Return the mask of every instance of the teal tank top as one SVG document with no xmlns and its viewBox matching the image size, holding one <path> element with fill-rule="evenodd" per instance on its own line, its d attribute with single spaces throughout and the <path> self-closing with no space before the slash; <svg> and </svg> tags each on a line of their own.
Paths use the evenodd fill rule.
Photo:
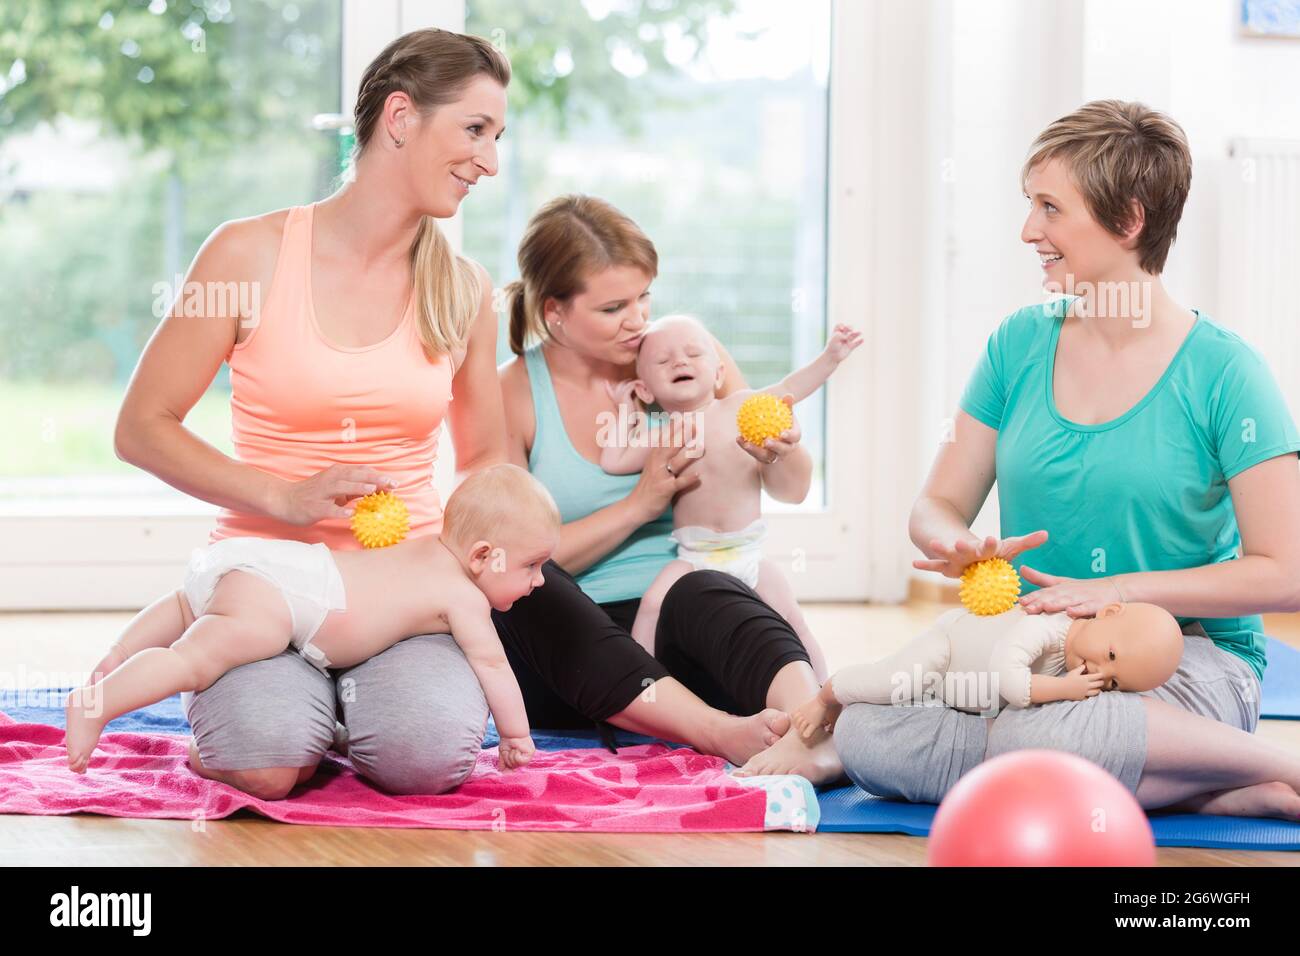
<svg viewBox="0 0 1300 956">
<path fill-rule="evenodd" d="M 639 482 L 639 474 L 611 475 L 582 456 L 572 444 L 562 421 L 550 374 L 539 344 L 522 353 L 531 389 L 536 428 L 528 463 L 530 472 L 552 493 L 564 523 L 575 521 L 625 498 Z M 671 506 L 657 519 L 641 526 L 605 556 L 574 577 L 584 592 L 598 604 L 640 598 L 667 563 L 676 557 L 676 545 L 670 536 L 673 528 Z"/>
</svg>

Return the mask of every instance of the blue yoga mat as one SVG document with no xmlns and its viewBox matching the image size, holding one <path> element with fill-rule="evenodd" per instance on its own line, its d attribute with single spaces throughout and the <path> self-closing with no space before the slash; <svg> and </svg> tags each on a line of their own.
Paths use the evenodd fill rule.
<svg viewBox="0 0 1300 956">
<path fill-rule="evenodd" d="M 1261 717 L 1274 719 L 1300 719 L 1300 652 L 1276 639 L 1270 638 L 1267 644 L 1267 662 L 1262 689 Z"/>
<path fill-rule="evenodd" d="M 1300 824 L 1277 820 L 1186 814 L 1154 814 L 1149 816 L 1157 845 L 1249 850 L 1300 850 Z M 817 832 L 892 832 L 927 837 L 937 807 L 933 804 L 915 804 L 888 800 L 871 795 L 854 786 L 818 791 L 821 816 Z"/>
</svg>

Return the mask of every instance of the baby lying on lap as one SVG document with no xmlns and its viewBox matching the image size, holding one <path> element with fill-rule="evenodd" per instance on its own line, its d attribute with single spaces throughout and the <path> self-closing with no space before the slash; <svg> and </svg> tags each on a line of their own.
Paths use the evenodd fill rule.
<svg viewBox="0 0 1300 956">
<path fill-rule="evenodd" d="M 809 737 L 820 727 L 831 731 L 843 706 L 854 703 L 909 705 L 935 703 L 987 717 L 996 716 L 1003 700 L 1013 708 L 1060 700 L 1084 700 L 1106 690 L 1145 691 L 1162 685 L 1176 672 L 1183 652 L 1183 635 L 1175 618 L 1162 608 L 1148 603 L 1114 603 L 1103 608 L 1095 618 L 1072 619 L 1065 613 L 1027 614 L 1017 606 L 999 615 L 977 616 L 964 609 L 950 610 L 898 652 L 879 661 L 842 669 L 823 685 L 818 695 L 792 712 L 792 722 L 802 736 Z"/>
<path fill-rule="evenodd" d="M 504 610 L 543 583 L 541 568 L 559 542 L 560 516 L 550 493 L 524 469 L 503 463 L 468 477 L 447 500 L 441 534 L 413 538 L 386 548 L 332 552 L 324 544 L 246 537 L 224 539 L 193 552 L 183 588 L 174 592 L 176 612 L 160 626 L 157 614 L 138 615 L 91 674 L 104 678 L 72 692 L 67 701 L 66 745 L 70 770 L 84 773 L 106 722 L 185 690 L 201 692 L 234 667 L 276 656 L 291 646 L 318 669 L 353 667 L 411 635 L 451 632 L 480 682 L 500 736 L 499 765 L 506 771 L 527 763 L 534 751 L 522 696 L 491 619 L 491 609 Z"/>
</svg>

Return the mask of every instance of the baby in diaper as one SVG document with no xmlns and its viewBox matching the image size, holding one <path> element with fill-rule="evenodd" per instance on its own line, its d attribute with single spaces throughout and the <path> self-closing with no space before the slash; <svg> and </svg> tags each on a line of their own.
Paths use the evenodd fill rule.
<svg viewBox="0 0 1300 956">
<path fill-rule="evenodd" d="M 667 414 L 667 427 L 681 429 L 687 447 L 707 450 L 691 466 L 700 476 L 699 484 L 680 493 L 673 503 L 674 539 L 678 543 L 677 558 L 665 567 L 642 598 L 632 636 L 653 654 L 656 623 L 663 597 L 677 579 L 695 569 L 721 569 L 743 581 L 790 624 L 803 643 L 819 682 L 828 677 L 824 656 L 801 613 L 791 587 L 778 565 L 761 556 L 767 528 L 761 516 L 761 492 L 768 469 L 785 467 L 778 461 L 764 466 L 738 445 L 737 410 L 755 391 L 741 390 L 718 399 L 715 394 L 725 372 L 710 335 L 700 322 L 688 316 L 672 315 L 653 322 L 641 340 L 636 367 L 637 378 L 610 388 L 611 395 L 623 406 L 619 419 L 636 422 L 631 432 L 602 443 L 601 467 L 613 475 L 641 471 L 653 445 L 646 416 L 635 414 L 634 397 L 647 405 L 655 401 Z M 839 324 L 822 353 L 814 361 L 762 391 L 779 397 L 793 395 L 792 404 L 812 395 L 861 341 L 861 333 Z"/>
<path fill-rule="evenodd" d="M 227 538 L 192 553 L 183 586 L 139 613 L 92 673 L 91 682 L 68 696 L 66 745 L 70 770 L 84 773 L 106 722 L 182 691 L 203 691 L 233 667 L 276 656 L 291 647 L 319 670 L 351 668 L 410 636 L 428 633 L 451 633 L 482 686 L 500 737 L 499 766 L 506 771 L 528 763 L 534 751 L 523 700 L 490 616 L 493 609 L 504 610 L 543 583 L 541 567 L 557 545 L 562 520 L 548 491 L 524 469 L 503 463 L 473 474 L 447 500 L 441 533 L 411 538 L 386 548 L 340 551 L 289 539 Z"/>
</svg>

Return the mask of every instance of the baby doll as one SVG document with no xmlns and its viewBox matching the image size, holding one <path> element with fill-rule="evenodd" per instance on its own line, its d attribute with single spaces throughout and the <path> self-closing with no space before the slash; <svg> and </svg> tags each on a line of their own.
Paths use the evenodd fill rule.
<svg viewBox="0 0 1300 956">
<path fill-rule="evenodd" d="M 1073 619 L 1064 613 L 1027 614 L 1018 606 L 1001 614 L 981 617 L 962 609 L 952 610 L 895 654 L 874 663 L 858 665 L 838 671 L 813 698 L 791 713 L 792 723 L 805 739 L 821 728 L 832 730 L 843 705 L 862 702 L 902 705 L 933 702 L 988 717 L 997 715 L 1001 699 L 1014 708 L 1058 700 L 1084 700 L 1104 690 L 1145 691 L 1160 686 L 1176 672 L 1183 652 L 1183 636 L 1175 617 L 1153 604 L 1116 602 L 1103 608 L 1094 618 Z"/>
<path fill-rule="evenodd" d="M 529 762 L 534 751 L 522 696 L 490 617 L 491 609 L 504 610 L 543 583 L 541 568 L 559 542 L 560 515 L 548 491 L 524 469 L 503 463 L 469 476 L 447 500 L 441 534 L 416 537 L 385 548 L 332 552 L 323 544 L 248 537 L 223 539 L 193 552 L 183 586 L 139 614 L 92 673 L 91 682 L 68 696 L 66 745 L 70 770 L 84 772 L 107 721 L 185 690 L 201 691 L 236 666 L 276 656 L 291 646 L 319 670 L 350 668 L 412 635 L 450 632 L 479 680 L 500 735 L 499 766 L 508 771 Z"/>
<path fill-rule="evenodd" d="M 665 567 L 642 598 L 632 636 L 653 655 L 656 625 L 663 596 L 681 576 L 700 567 L 725 571 L 747 584 L 792 626 L 804 645 L 819 682 L 827 677 L 824 655 L 803 618 L 790 585 L 777 564 L 762 557 L 762 543 L 768 530 L 761 517 L 761 489 L 770 469 L 783 467 L 777 459 L 764 466 L 737 444 L 737 409 L 755 390 L 739 390 L 719 399 L 715 396 L 724 371 L 710 335 L 697 319 L 675 314 L 653 322 L 641 340 L 636 366 L 637 378 L 610 389 L 614 398 L 628 411 L 634 395 L 647 405 L 655 401 L 670 417 L 686 421 L 687 447 L 707 450 L 691 466 L 701 478 L 697 485 L 679 494 L 673 503 L 674 539 L 678 543 L 677 558 Z M 793 403 L 803 400 L 823 385 L 835 369 L 862 341 L 860 332 L 838 324 L 823 352 L 814 361 L 763 391 L 778 397 L 793 395 Z M 604 442 L 600 463 L 604 470 L 615 475 L 641 471 L 651 449 L 642 416 L 627 416 L 638 422 L 638 428 L 623 441 Z"/>
</svg>

